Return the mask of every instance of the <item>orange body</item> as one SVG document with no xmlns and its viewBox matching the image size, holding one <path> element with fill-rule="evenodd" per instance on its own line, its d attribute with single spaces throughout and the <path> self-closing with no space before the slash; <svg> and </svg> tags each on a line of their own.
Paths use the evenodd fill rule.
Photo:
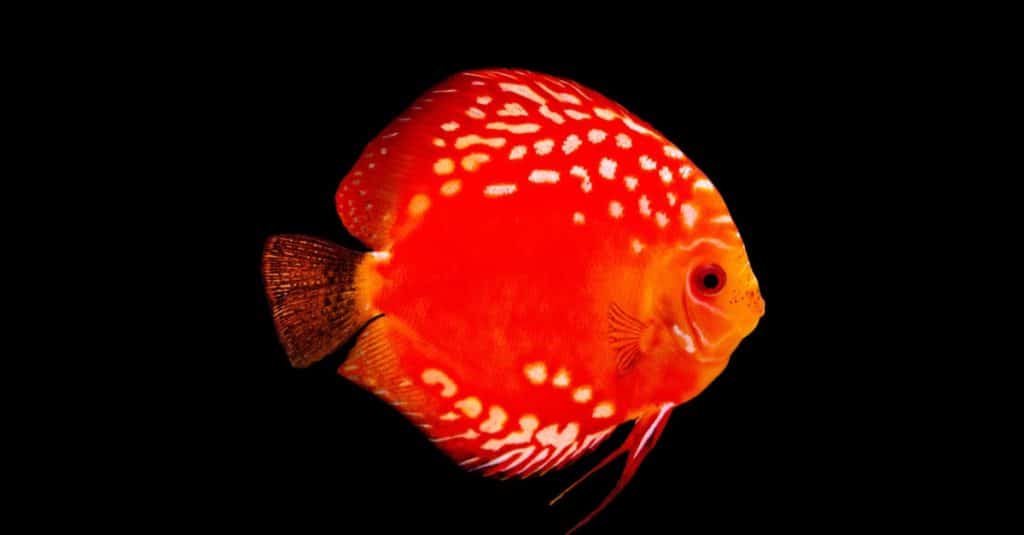
<svg viewBox="0 0 1024 535">
<path fill-rule="evenodd" d="M 631 453 L 621 488 L 654 442 L 672 407 L 693 398 L 721 372 L 735 347 L 763 315 L 763 304 L 739 234 L 720 195 L 693 162 L 649 125 L 605 97 L 573 82 L 527 71 L 491 70 L 459 73 L 425 94 L 371 142 L 339 187 L 335 203 L 346 227 L 376 252 L 362 258 L 355 275 L 356 305 L 364 317 L 384 316 L 372 322 L 339 372 L 393 404 L 424 430 L 434 443 L 464 467 L 492 474 L 527 476 L 562 466 L 598 445 L 620 423 L 640 419 L 623 450 Z"/>
</svg>

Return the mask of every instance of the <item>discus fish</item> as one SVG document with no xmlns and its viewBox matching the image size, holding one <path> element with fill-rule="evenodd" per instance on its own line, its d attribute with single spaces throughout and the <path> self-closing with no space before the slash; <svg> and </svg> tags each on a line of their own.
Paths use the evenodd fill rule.
<svg viewBox="0 0 1024 535">
<path fill-rule="evenodd" d="M 627 440 L 587 475 L 622 454 L 629 455 L 617 485 L 576 527 L 585 524 L 622 490 L 659 438 L 672 408 L 696 396 L 723 371 L 732 352 L 763 316 L 764 304 L 742 240 L 721 196 L 700 169 L 658 131 L 616 103 L 574 81 L 522 70 L 493 69 L 458 73 L 425 93 L 370 142 L 336 191 L 336 208 L 345 227 L 372 250 L 367 253 L 349 250 L 320 239 L 294 235 L 272 236 L 266 243 L 262 268 L 278 336 L 293 366 L 305 367 L 323 358 L 358 333 L 357 342 L 338 373 L 395 406 L 457 464 L 488 476 L 529 477 L 566 466 L 603 442 L 620 423 L 637 420 Z"/>
</svg>

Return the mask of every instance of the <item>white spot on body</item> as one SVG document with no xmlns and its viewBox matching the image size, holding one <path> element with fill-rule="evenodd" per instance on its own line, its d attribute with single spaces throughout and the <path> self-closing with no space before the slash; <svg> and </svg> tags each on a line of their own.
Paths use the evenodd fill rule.
<svg viewBox="0 0 1024 535">
<path fill-rule="evenodd" d="M 634 238 L 631 242 L 631 248 L 634 253 L 638 254 L 642 252 L 644 248 L 643 243 L 638 240 Z"/>
<path fill-rule="evenodd" d="M 602 130 L 598 129 L 592 129 L 588 131 L 587 137 L 590 142 L 596 144 L 601 142 L 606 139 L 607 133 Z"/>
<path fill-rule="evenodd" d="M 581 187 L 584 192 L 590 192 L 592 188 L 592 184 L 590 180 L 589 176 L 586 170 L 582 166 L 576 165 L 571 168 L 570 173 L 571 175 L 579 177 L 583 179 Z"/>
<path fill-rule="evenodd" d="M 590 119 L 592 116 L 586 113 L 583 113 L 573 109 L 567 109 L 563 112 L 572 119 L 575 120 L 579 120 Z"/>
<path fill-rule="evenodd" d="M 506 130 L 514 134 L 534 133 L 540 130 L 540 125 L 533 123 L 509 124 L 502 122 L 487 123 L 486 128 L 496 130 Z"/>
<path fill-rule="evenodd" d="M 629 191 L 633 191 L 637 188 L 638 181 L 635 177 L 631 176 L 626 176 L 624 180 L 626 186 Z"/>
<path fill-rule="evenodd" d="M 451 174 L 454 170 L 455 166 L 453 161 L 449 158 L 443 158 L 436 161 L 433 165 L 433 171 L 438 175 L 444 175 Z"/>
<path fill-rule="evenodd" d="M 517 186 L 514 184 L 492 184 L 484 187 L 484 196 L 492 198 L 510 195 L 517 191 Z"/>
<path fill-rule="evenodd" d="M 733 223 L 733 219 L 728 215 L 720 215 L 710 219 L 710 222 L 716 224 L 726 224 Z"/>
<path fill-rule="evenodd" d="M 556 467 L 562 460 L 559 454 L 564 452 L 569 455 L 578 444 L 576 440 L 579 430 L 579 424 L 575 422 L 570 422 L 562 432 L 557 432 L 557 424 L 553 424 L 544 428 L 537 432 L 536 438 L 539 443 L 544 446 L 553 446 L 554 448 L 550 461 L 546 463 Z M 573 448 L 569 450 L 565 449 L 571 446 Z"/>
<path fill-rule="evenodd" d="M 496 405 L 490 406 L 488 419 L 481 423 L 480 428 L 479 426 L 480 431 L 492 434 L 500 432 L 507 420 L 507 414 L 502 407 Z"/>
<path fill-rule="evenodd" d="M 630 149 L 632 146 L 632 141 L 630 137 L 624 133 L 620 133 L 615 136 L 616 146 L 623 149 Z"/>
<path fill-rule="evenodd" d="M 459 128 L 459 124 L 454 121 L 450 121 L 441 125 L 442 130 L 447 131 L 445 132 L 450 132 L 454 131 Z"/>
<path fill-rule="evenodd" d="M 528 179 L 531 182 L 536 183 L 553 184 L 559 182 L 559 174 L 557 171 L 549 170 L 533 170 Z"/>
<path fill-rule="evenodd" d="M 542 362 L 535 362 L 533 363 L 529 363 L 525 365 L 523 370 L 525 375 L 529 382 L 535 385 L 541 385 L 547 380 L 547 371 L 546 364 Z"/>
<path fill-rule="evenodd" d="M 574 401 L 578 403 L 586 403 L 591 400 L 592 394 L 592 390 L 590 386 L 581 386 L 574 390 L 572 396 Z"/>
<path fill-rule="evenodd" d="M 451 197 L 458 193 L 461 189 L 461 180 L 456 179 L 447 181 L 441 186 L 440 191 L 443 196 Z"/>
<path fill-rule="evenodd" d="M 617 201 L 611 201 L 609 205 L 609 215 L 613 218 L 617 219 L 622 217 L 623 213 L 623 207 L 621 203 Z"/>
<path fill-rule="evenodd" d="M 653 170 L 657 167 L 657 163 L 647 155 L 641 155 L 639 158 L 639 164 L 642 169 L 649 171 Z"/>
<path fill-rule="evenodd" d="M 562 151 L 567 155 L 575 151 L 582 143 L 579 137 L 575 134 L 571 134 L 564 139 L 562 146 Z"/>
<path fill-rule="evenodd" d="M 604 401 L 597 404 L 594 408 L 592 415 L 593 418 L 598 419 L 608 418 L 612 416 L 615 411 L 614 404 L 608 401 Z"/>
<path fill-rule="evenodd" d="M 486 113 L 479 109 L 480 108 L 472 107 L 466 111 L 466 115 L 473 119 L 482 119 L 486 117 Z"/>
<path fill-rule="evenodd" d="M 456 420 L 460 418 L 460 415 L 454 412 L 449 411 L 441 416 L 440 419 L 446 421 L 452 421 Z"/>
<path fill-rule="evenodd" d="M 608 158 L 602 158 L 599 168 L 599 174 L 603 177 L 610 180 L 614 179 L 615 172 L 617 167 L 617 162 Z"/>
<path fill-rule="evenodd" d="M 645 217 L 649 217 L 652 212 L 650 206 L 650 202 L 647 196 L 644 194 L 639 198 L 638 202 L 639 212 Z"/>
<path fill-rule="evenodd" d="M 433 368 L 429 368 L 422 371 L 421 378 L 426 385 L 430 385 L 441 384 L 443 388 L 441 392 L 441 396 L 446 398 L 454 396 L 457 392 L 457 386 L 445 373 L 440 370 Z"/>
<path fill-rule="evenodd" d="M 551 111 L 546 105 L 542 105 L 539 109 L 540 114 L 553 122 L 557 124 L 562 124 L 566 121 L 561 115 L 556 112 Z"/>
<path fill-rule="evenodd" d="M 568 372 L 565 368 L 560 368 L 556 373 L 552 381 L 552 385 L 558 388 L 567 388 L 570 384 L 570 376 Z"/>
<path fill-rule="evenodd" d="M 667 166 L 663 166 L 659 171 L 659 175 L 665 185 L 670 184 L 673 180 L 673 176 L 671 172 Z"/>
<path fill-rule="evenodd" d="M 497 115 L 502 116 L 527 116 L 528 112 L 518 103 L 506 103 L 501 110 L 497 111 Z"/>
<path fill-rule="evenodd" d="M 534 149 L 538 155 L 545 155 L 549 154 L 552 150 L 554 146 L 554 141 L 551 139 L 544 139 L 534 143 Z"/>
<path fill-rule="evenodd" d="M 488 96 L 481 96 L 476 99 L 477 103 L 481 105 L 487 105 L 492 101 L 492 97 Z"/>
<path fill-rule="evenodd" d="M 669 223 L 669 219 L 665 213 L 658 211 L 655 216 L 656 220 L 659 227 L 663 228 Z"/>
<path fill-rule="evenodd" d="M 573 222 L 578 225 L 581 225 L 585 223 L 585 215 L 580 212 L 574 212 L 573 217 Z"/>
<path fill-rule="evenodd" d="M 692 229 L 697 219 L 698 214 L 696 208 L 690 203 L 683 203 L 680 209 L 683 219 L 683 221 L 686 227 Z"/>
<path fill-rule="evenodd" d="M 684 165 L 679 168 L 679 172 L 682 178 L 688 179 L 691 174 L 693 170 L 692 166 Z"/>
<path fill-rule="evenodd" d="M 455 408 L 459 409 L 469 418 L 474 419 L 478 417 L 482 411 L 482 404 L 478 398 L 474 396 L 471 396 L 459 401 L 454 404 Z"/>
<path fill-rule="evenodd" d="M 444 148 L 446 145 L 445 141 L 441 138 L 433 138 L 432 142 L 434 146 Z"/>
<path fill-rule="evenodd" d="M 522 159 L 527 152 L 527 147 L 524 145 L 517 145 L 510 151 L 509 155 L 509 159 L 512 160 Z"/>
<path fill-rule="evenodd" d="M 476 171 L 484 163 L 488 162 L 491 158 L 485 153 L 472 153 L 462 158 L 461 163 L 462 167 L 466 170 L 472 172 Z"/>
<path fill-rule="evenodd" d="M 507 445 L 529 443 L 539 425 L 538 419 L 534 416 L 529 414 L 521 417 L 519 421 L 520 427 L 519 431 L 510 432 L 504 439 L 490 439 L 481 446 L 484 450 L 495 451 Z"/>
<path fill-rule="evenodd" d="M 666 196 L 669 206 L 671 207 L 675 206 L 675 205 L 677 201 L 677 197 L 675 193 L 671 192 L 667 192 Z"/>
<path fill-rule="evenodd" d="M 506 142 L 506 139 L 502 137 L 488 138 L 484 138 L 475 134 L 471 134 L 457 138 L 454 145 L 456 149 L 462 149 L 477 144 L 482 144 L 494 148 L 500 148 L 504 146 Z"/>
</svg>

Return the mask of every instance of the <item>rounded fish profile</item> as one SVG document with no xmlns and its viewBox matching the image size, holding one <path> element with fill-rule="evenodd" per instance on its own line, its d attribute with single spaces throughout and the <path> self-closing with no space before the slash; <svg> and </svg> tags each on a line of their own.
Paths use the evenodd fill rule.
<svg viewBox="0 0 1024 535">
<path fill-rule="evenodd" d="M 607 98 L 572 81 L 529 71 L 496 69 L 458 73 L 424 94 L 370 142 L 336 191 L 336 207 L 345 227 L 374 251 L 352 252 L 323 240 L 299 236 L 272 236 L 264 252 L 264 276 L 279 335 L 293 365 L 306 366 L 324 357 L 358 332 L 357 343 L 338 373 L 394 405 L 460 466 L 489 475 L 528 477 L 563 467 L 598 446 L 622 422 L 638 422 L 625 442 L 594 469 L 625 453 L 629 456 L 617 486 L 577 527 L 601 510 L 624 487 L 658 439 L 672 408 L 696 396 L 721 373 L 733 351 L 764 315 L 764 303 L 740 235 L 720 194 L 692 160 L 651 126 Z"/>
</svg>

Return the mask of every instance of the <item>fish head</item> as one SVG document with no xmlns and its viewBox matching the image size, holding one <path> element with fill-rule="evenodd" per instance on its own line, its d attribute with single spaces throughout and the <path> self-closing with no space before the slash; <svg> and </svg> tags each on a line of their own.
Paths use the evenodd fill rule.
<svg viewBox="0 0 1024 535">
<path fill-rule="evenodd" d="M 738 344 L 754 330 L 765 311 L 765 304 L 744 246 L 732 224 L 730 229 L 719 229 L 718 233 L 696 236 L 686 242 L 674 244 L 660 253 L 653 264 L 649 292 L 653 327 L 660 335 L 648 339 L 657 341 L 649 348 L 689 377 L 695 378 L 691 388 L 687 388 L 683 401 L 697 394 L 721 373 Z"/>
</svg>

